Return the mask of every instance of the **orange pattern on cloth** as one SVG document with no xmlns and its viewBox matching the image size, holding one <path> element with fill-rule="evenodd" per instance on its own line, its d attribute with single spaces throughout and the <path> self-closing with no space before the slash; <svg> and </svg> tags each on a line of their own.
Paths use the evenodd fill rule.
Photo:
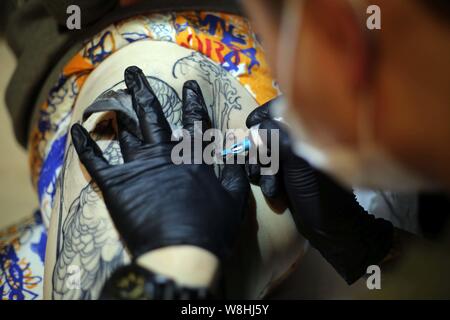
<svg viewBox="0 0 450 320">
<path fill-rule="evenodd" d="M 236 77 L 250 92 L 259 104 L 261 105 L 273 99 L 278 93 L 270 74 L 269 68 L 264 55 L 262 48 L 251 29 L 248 21 L 240 17 L 223 14 L 218 14 L 200 13 L 194 14 L 190 14 L 180 15 L 176 17 L 176 24 L 181 26 L 176 36 L 176 42 L 185 47 L 198 51 L 216 62 L 220 63 L 224 68 Z"/>
</svg>

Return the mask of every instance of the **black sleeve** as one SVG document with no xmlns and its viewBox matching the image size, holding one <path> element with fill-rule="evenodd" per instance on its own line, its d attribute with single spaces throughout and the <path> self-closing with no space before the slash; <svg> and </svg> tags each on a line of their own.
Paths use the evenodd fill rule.
<svg viewBox="0 0 450 320">
<path fill-rule="evenodd" d="M 393 225 L 388 221 L 376 218 L 368 213 L 359 205 L 353 192 L 343 188 L 327 176 L 314 170 L 305 169 L 301 174 L 288 172 L 291 178 L 289 183 L 286 187 L 290 199 L 296 199 L 290 204 L 293 208 L 293 217 L 299 230 L 345 280 L 350 285 L 366 274 L 368 266 L 379 264 L 387 255 L 392 247 L 394 230 Z M 292 176 L 298 176 L 303 181 L 293 181 Z"/>
</svg>

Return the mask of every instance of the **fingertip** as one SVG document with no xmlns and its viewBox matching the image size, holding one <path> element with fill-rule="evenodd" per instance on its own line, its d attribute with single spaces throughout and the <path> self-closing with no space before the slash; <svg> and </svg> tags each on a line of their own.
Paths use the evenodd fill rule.
<svg viewBox="0 0 450 320">
<path fill-rule="evenodd" d="M 247 164 L 246 167 L 245 166 L 247 176 L 251 183 L 256 184 L 258 184 L 260 177 L 260 169 L 259 165 L 255 164 Z"/>
<path fill-rule="evenodd" d="M 86 131 L 83 126 L 77 123 L 75 123 L 71 128 L 71 132 L 72 140 L 73 142 L 76 147 L 80 146 L 86 142 Z"/>
<path fill-rule="evenodd" d="M 196 80 L 189 80 L 184 83 L 183 88 L 183 97 L 184 105 L 194 100 L 197 103 L 204 107 L 205 103 L 204 102 L 203 94 L 199 85 Z"/>
<path fill-rule="evenodd" d="M 194 91 L 198 93 L 200 91 L 201 91 L 200 87 L 197 81 L 195 80 L 189 80 L 185 82 L 183 86 L 183 90 L 187 90 L 189 89 Z"/>
<path fill-rule="evenodd" d="M 71 131 L 78 131 L 83 129 L 82 125 L 78 123 L 74 123 L 71 128 Z"/>
<path fill-rule="evenodd" d="M 275 176 L 261 176 L 260 183 L 261 190 L 263 193 L 265 197 L 273 199 L 273 198 L 277 197 L 278 193 L 278 188 L 276 178 Z"/>
<path fill-rule="evenodd" d="M 132 77 L 140 73 L 142 73 L 142 69 L 136 66 L 130 66 L 126 68 L 124 72 L 125 79 Z"/>
<path fill-rule="evenodd" d="M 139 67 L 135 66 L 130 66 L 125 69 L 124 74 L 125 83 L 129 91 L 133 92 L 134 91 L 138 88 L 139 84 L 139 79 L 143 76 L 143 72 Z"/>
<path fill-rule="evenodd" d="M 224 170 L 224 175 L 223 179 L 226 180 L 233 181 L 235 186 L 240 187 L 244 187 L 248 185 L 249 185 L 249 181 L 245 167 L 245 165 L 237 164 L 226 164 Z"/>
<path fill-rule="evenodd" d="M 76 123 L 74 124 L 73 124 L 70 131 L 71 131 L 72 136 L 77 134 L 79 131 L 80 124 Z"/>
<path fill-rule="evenodd" d="M 134 65 L 130 66 L 128 66 L 125 70 L 126 74 L 128 72 L 132 72 L 136 73 L 137 72 L 142 71 L 140 68 Z"/>
<path fill-rule="evenodd" d="M 255 111 L 252 111 L 249 115 L 246 120 L 246 127 L 249 129 L 255 125 L 256 125 L 254 118 L 254 113 L 258 110 L 253 110 Z"/>
<path fill-rule="evenodd" d="M 87 167 L 89 166 L 88 162 L 91 157 L 91 155 L 94 151 L 91 145 L 90 141 L 91 139 L 89 134 L 85 128 L 77 123 L 72 126 L 71 131 L 72 139 L 72 143 L 79 157 L 81 162 Z"/>
<path fill-rule="evenodd" d="M 204 132 L 212 127 L 211 121 L 202 92 L 196 80 L 185 81 L 183 88 L 183 101 L 182 105 L 183 113 L 182 117 L 183 127 L 185 129 L 191 133 L 191 136 L 194 132 L 195 123 L 200 122 L 202 126 L 201 128 L 202 132 Z"/>
<path fill-rule="evenodd" d="M 246 127 L 250 128 L 258 124 L 263 121 L 271 118 L 270 112 L 272 101 L 270 101 L 252 111 L 247 118 L 246 123 Z"/>
</svg>

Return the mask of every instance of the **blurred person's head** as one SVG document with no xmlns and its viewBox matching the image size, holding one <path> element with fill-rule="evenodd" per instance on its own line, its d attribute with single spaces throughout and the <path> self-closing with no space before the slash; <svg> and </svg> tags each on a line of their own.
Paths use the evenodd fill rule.
<svg viewBox="0 0 450 320">
<path fill-rule="evenodd" d="M 306 139 L 320 157 L 319 165 L 351 183 L 369 184 L 382 187 L 408 187 L 414 185 L 409 178 L 429 180 L 450 187 L 450 0 L 317 0 L 244 0 L 256 30 L 260 33 L 275 73 L 287 98 L 293 126 L 298 128 L 296 136 L 301 139 Z M 369 5 L 378 5 L 381 9 L 381 30 L 370 30 L 365 26 L 370 14 L 365 13 Z M 396 179 L 397 185 L 391 185 L 392 181 Z"/>
</svg>

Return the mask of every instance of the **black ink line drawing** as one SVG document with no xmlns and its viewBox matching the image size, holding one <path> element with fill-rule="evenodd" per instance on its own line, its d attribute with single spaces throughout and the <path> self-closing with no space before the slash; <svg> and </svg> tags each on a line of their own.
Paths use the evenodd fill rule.
<svg viewBox="0 0 450 320">
<path fill-rule="evenodd" d="M 211 86 L 212 94 L 212 100 L 208 106 L 212 123 L 214 127 L 223 131 L 229 128 L 230 113 L 234 110 L 241 110 L 242 108 L 241 104 L 239 103 L 240 97 L 237 90 L 230 79 L 228 72 L 219 65 L 210 60 L 198 52 L 192 52 L 189 56 L 179 59 L 174 65 L 172 72 L 173 77 L 177 79 L 179 75 L 184 76 L 187 74 L 189 68 L 194 69 L 199 77 Z M 222 110 L 218 109 L 223 106 Z"/>
<path fill-rule="evenodd" d="M 108 276 L 129 259 L 128 255 L 118 237 L 111 220 L 108 215 L 97 217 L 90 208 L 94 208 L 100 204 L 105 208 L 101 211 L 107 212 L 100 193 L 95 184 L 91 182 L 82 189 L 79 195 L 69 206 L 65 203 L 64 194 L 64 181 L 67 168 L 76 155 L 73 145 L 69 145 L 59 180 L 60 196 L 56 260 L 53 271 L 52 282 L 53 289 L 52 296 L 57 299 L 97 299 L 101 289 Z M 210 112 L 211 119 L 214 127 L 224 131 L 228 129 L 231 112 L 241 110 L 238 92 L 225 70 L 197 52 L 176 61 L 171 72 L 174 78 L 185 75 L 188 67 L 194 69 L 197 80 L 201 79 L 211 86 L 212 99 L 207 106 Z M 161 79 L 151 76 L 146 77 L 159 100 L 170 124 L 175 127 L 181 127 L 182 110 L 181 105 L 181 100 L 175 89 Z M 81 277 L 80 290 L 67 290 L 67 282 L 71 276 L 67 272 L 69 265 L 78 265 L 81 269 Z M 105 150 L 105 156 L 111 164 L 118 164 L 122 159 L 117 141 L 112 141 Z M 109 245 L 110 252 L 106 255 L 102 255 L 105 245 Z M 115 89 L 124 82 L 121 81 L 103 93 Z M 112 121 L 105 125 L 112 131 Z"/>
<path fill-rule="evenodd" d="M 58 251 L 53 273 L 53 290 L 52 295 L 54 299 L 97 299 L 103 284 L 111 273 L 127 261 L 123 247 L 111 221 L 105 210 L 100 191 L 94 183 L 90 183 L 82 189 L 79 196 L 70 204 L 67 215 L 58 233 Z M 120 164 L 122 160 L 119 143 L 113 140 L 108 145 L 104 152 L 105 158 L 112 164 Z M 69 289 L 66 282 L 71 278 L 67 268 L 72 265 L 77 265 L 81 271 L 80 277 L 80 290 Z M 98 124 L 95 131 L 100 133 L 96 140 L 107 136 L 111 137 L 112 121 L 108 120 Z M 68 157 L 62 173 L 60 186 L 64 186 L 65 173 L 68 166 L 73 158 Z M 60 207 L 62 211 L 65 206 L 64 195 L 62 192 Z M 72 145 L 69 153 L 72 157 L 76 155 Z M 99 214 L 102 210 L 105 214 Z"/>
<path fill-rule="evenodd" d="M 152 76 L 146 76 L 147 79 L 152 89 L 156 94 L 161 105 L 164 113 L 169 123 L 174 127 L 181 127 L 182 107 L 181 99 L 173 87 L 163 80 Z M 124 83 L 123 79 L 122 81 L 118 82 L 108 89 L 102 92 L 97 99 L 116 99 L 123 100 L 124 96 L 123 94 L 126 90 L 119 89 Z M 134 113 L 131 100 L 131 97 L 128 96 L 126 100 L 119 103 L 127 105 L 125 107 L 130 110 L 131 113 Z M 123 93 L 119 95 L 121 99 L 117 97 L 119 92 Z M 135 115 L 135 120 L 138 120 Z"/>
</svg>

